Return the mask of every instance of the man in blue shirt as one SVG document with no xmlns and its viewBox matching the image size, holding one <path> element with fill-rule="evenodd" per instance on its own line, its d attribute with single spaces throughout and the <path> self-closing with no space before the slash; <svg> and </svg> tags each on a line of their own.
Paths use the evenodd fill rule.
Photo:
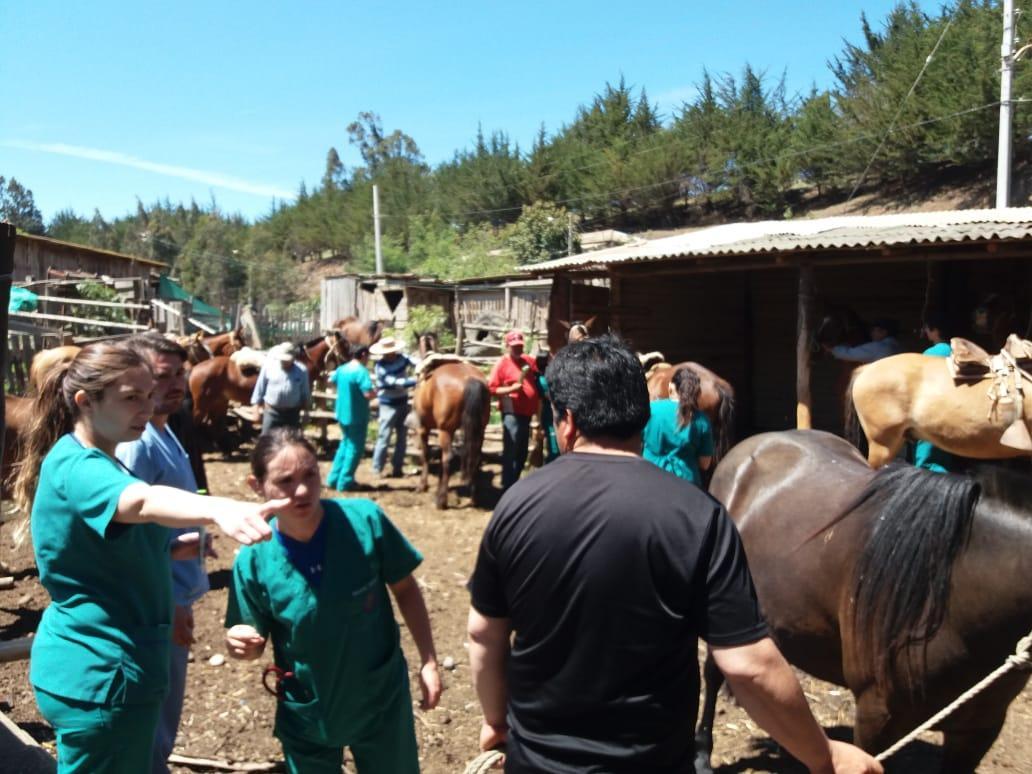
<svg viewBox="0 0 1032 774">
<path fill-rule="evenodd" d="M 364 453 L 370 415 L 369 402 L 375 393 L 368 370 L 369 346 L 359 346 L 352 351 L 352 360 L 336 369 L 329 380 L 336 385 L 337 393 L 335 409 L 336 419 L 340 423 L 342 435 L 328 478 L 327 487 L 343 491 L 355 488 L 355 472 Z"/>
<path fill-rule="evenodd" d="M 130 345 L 151 364 L 154 378 L 154 414 L 140 439 L 117 447 L 116 456 L 134 476 L 151 485 L 160 484 L 196 493 L 197 485 L 190 459 L 179 440 L 168 426 L 168 416 L 179 409 L 185 395 L 187 353 L 177 343 L 152 332 L 134 336 Z M 200 557 L 202 536 L 196 529 L 171 530 L 172 578 L 174 607 L 169 691 L 162 708 L 153 748 L 152 771 L 161 774 L 168 773 L 167 760 L 173 749 L 183 704 L 187 664 L 194 626 L 192 606 L 209 588 L 208 577 Z"/>
<path fill-rule="evenodd" d="M 284 426 L 301 427 L 301 414 L 307 410 L 312 397 L 308 370 L 295 362 L 293 345 L 287 342 L 271 348 L 261 370 L 251 397 L 251 403 L 259 407 L 262 417 L 262 435 L 275 427 Z"/>
<path fill-rule="evenodd" d="M 375 367 L 379 411 L 378 434 L 373 454 L 373 469 L 376 476 L 383 476 L 391 430 L 396 433 L 395 448 L 392 457 L 392 475 L 397 478 L 402 475 L 407 440 L 405 421 L 409 411 L 409 390 L 416 385 L 416 378 L 407 376 L 406 371 L 415 365 L 402 351 L 400 343 L 392 337 L 386 337 L 371 346 L 370 353 L 380 358 Z"/>
<path fill-rule="evenodd" d="M 842 360 L 861 363 L 871 362 L 902 352 L 902 348 L 897 338 L 898 325 L 894 320 L 883 319 L 872 322 L 869 330 L 870 341 L 856 346 L 839 345 L 828 348 L 831 354 L 836 358 Z"/>
</svg>

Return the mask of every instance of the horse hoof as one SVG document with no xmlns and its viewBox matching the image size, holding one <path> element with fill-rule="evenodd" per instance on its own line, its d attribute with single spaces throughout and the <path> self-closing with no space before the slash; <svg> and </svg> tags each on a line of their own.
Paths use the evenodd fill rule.
<svg viewBox="0 0 1032 774">
<path fill-rule="evenodd" d="M 445 510 L 448 508 L 448 504 L 447 497 L 442 498 L 438 497 L 436 500 L 436 506 L 438 510 Z"/>
</svg>

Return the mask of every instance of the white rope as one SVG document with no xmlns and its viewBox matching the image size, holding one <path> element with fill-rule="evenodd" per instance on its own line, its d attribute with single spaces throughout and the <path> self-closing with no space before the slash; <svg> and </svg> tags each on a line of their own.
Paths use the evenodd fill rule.
<svg viewBox="0 0 1032 774">
<path fill-rule="evenodd" d="M 1015 669 L 1028 669 L 1032 664 L 1030 653 L 1032 646 L 1032 631 L 1018 642 L 1015 652 L 1007 657 L 1006 661 L 994 671 L 920 726 L 899 740 L 876 757 L 877 761 L 884 761 L 922 734 L 935 726 L 973 698 L 980 694 L 1002 676 Z"/>
<path fill-rule="evenodd" d="M 482 753 L 472 760 L 465 768 L 464 774 L 487 774 L 489 771 L 500 768 L 500 764 L 504 762 L 504 754 L 497 750 L 491 750 Z"/>
</svg>

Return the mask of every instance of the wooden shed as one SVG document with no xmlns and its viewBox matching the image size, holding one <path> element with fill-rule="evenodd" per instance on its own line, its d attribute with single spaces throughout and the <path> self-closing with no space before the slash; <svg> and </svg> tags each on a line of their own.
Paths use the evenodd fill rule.
<svg viewBox="0 0 1032 774">
<path fill-rule="evenodd" d="M 320 324 L 325 329 L 330 328 L 336 320 L 351 316 L 365 321 L 382 320 L 390 327 L 400 330 L 405 328 L 409 319 L 409 310 L 416 306 L 440 306 L 449 317 L 449 325 L 453 325 L 453 288 L 449 283 L 408 274 L 367 275 L 348 274 L 324 278 L 321 284 Z"/>
<path fill-rule="evenodd" d="M 557 284 L 575 277 L 607 277 L 610 283 L 609 324 L 640 351 L 660 350 L 670 362 L 695 359 L 732 381 L 738 396 L 740 434 L 805 426 L 841 431 L 843 396 L 849 368 L 812 350 L 812 332 L 817 320 L 827 309 L 849 308 L 868 321 L 887 317 L 899 323 L 904 350 L 920 351 L 919 329 L 924 314 L 931 309 L 947 315 L 954 335 L 964 335 L 999 349 L 1001 332 L 990 335 L 972 328 L 972 309 L 991 300 L 1011 329 L 1028 336 L 1032 318 L 1032 207 L 727 224 L 648 242 L 558 259 L 531 267 L 533 273 L 554 275 Z"/>
<path fill-rule="evenodd" d="M 168 264 L 150 259 L 62 241 L 45 237 L 18 233 L 15 247 L 13 281 L 19 283 L 47 279 L 51 272 L 63 272 L 84 273 L 115 278 L 137 277 L 149 284 L 151 276 L 170 270 Z"/>
</svg>

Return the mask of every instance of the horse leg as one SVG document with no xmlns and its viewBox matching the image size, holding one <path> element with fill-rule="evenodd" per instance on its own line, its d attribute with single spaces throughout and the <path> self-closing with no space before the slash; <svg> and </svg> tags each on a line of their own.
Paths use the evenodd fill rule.
<svg viewBox="0 0 1032 774">
<path fill-rule="evenodd" d="M 711 765 L 711 756 L 713 748 L 713 728 L 718 694 L 724 678 L 714 661 L 711 653 L 708 649 L 703 669 L 703 675 L 705 690 L 701 719 L 697 728 L 695 738 L 696 757 L 694 766 L 696 774 L 714 774 Z"/>
<path fill-rule="evenodd" d="M 441 451 L 441 467 L 438 490 L 436 498 L 436 507 L 442 510 L 448 508 L 448 487 L 450 470 L 452 437 L 452 433 L 439 428 L 439 439 Z"/>
<path fill-rule="evenodd" d="M 1004 719 L 1000 718 L 993 726 L 958 730 L 949 730 L 944 733 L 942 768 L 943 774 L 969 774 L 976 771 L 979 763 L 993 745 L 1004 725 Z"/>
<path fill-rule="evenodd" d="M 422 462 L 420 478 L 416 488 L 418 492 L 426 492 L 428 488 L 429 460 L 430 453 L 429 436 L 429 428 L 421 422 L 418 433 L 420 445 Z"/>
<path fill-rule="evenodd" d="M 879 438 L 884 440 L 869 439 L 868 462 L 872 468 L 877 469 L 887 464 L 896 457 L 903 444 L 903 435 L 901 431 L 895 437 L 885 438 L 886 434 L 880 434 Z"/>
</svg>

